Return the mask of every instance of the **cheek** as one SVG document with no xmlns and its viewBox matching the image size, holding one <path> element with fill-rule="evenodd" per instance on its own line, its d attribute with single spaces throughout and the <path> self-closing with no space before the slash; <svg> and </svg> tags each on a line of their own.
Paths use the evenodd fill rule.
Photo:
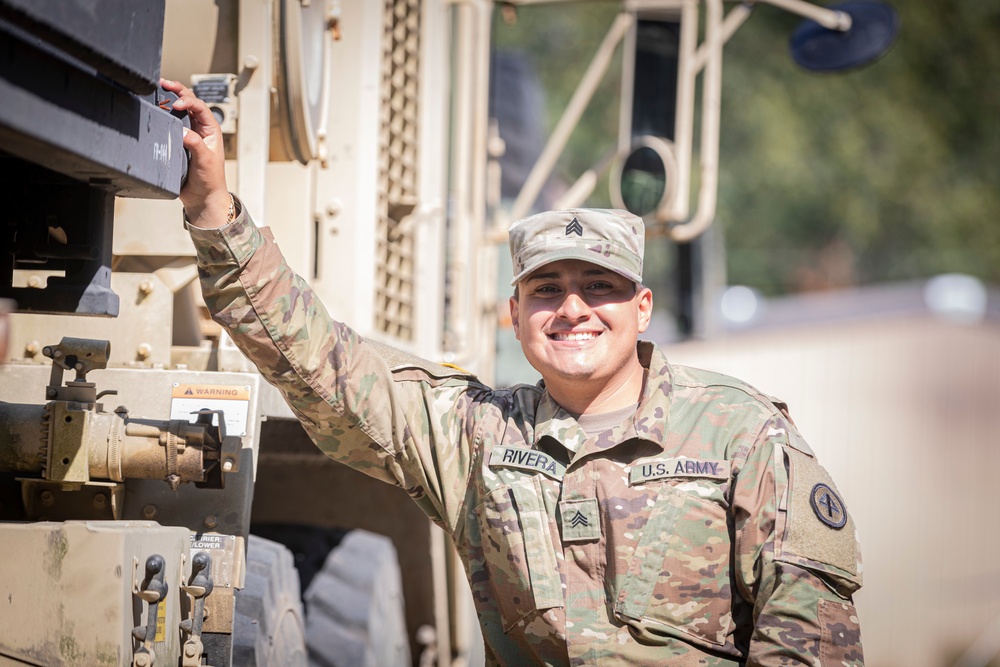
<svg viewBox="0 0 1000 667">
<path fill-rule="evenodd" d="M 520 341 L 519 328 L 519 317 L 518 302 L 511 298 L 509 301 L 509 308 L 511 320 L 511 325 L 516 339 Z"/>
</svg>

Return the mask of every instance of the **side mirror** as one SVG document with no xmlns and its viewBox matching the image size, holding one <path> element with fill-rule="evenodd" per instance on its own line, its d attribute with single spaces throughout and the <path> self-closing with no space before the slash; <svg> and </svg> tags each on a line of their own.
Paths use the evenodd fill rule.
<svg viewBox="0 0 1000 667">
<path fill-rule="evenodd" d="M 889 4 L 867 1 L 858 1 L 830 5 L 828 9 L 845 14 L 850 18 L 850 26 L 843 30 L 827 28 L 810 19 L 803 21 L 796 29 L 790 39 L 790 55 L 796 63 L 807 70 L 822 72 L 839 72 L 859 68 L 872 63 L 889 51 L 899 34 L 900 24 L 897 13 Z"/>
<path fill-rule="evenodd" d="M 663 138 L 651 135 L 645 135 L 636 138 L 627 151 L 617 157 L 612 170 L 609 189 L 613 205 L 648 220 L 651 216 L 661 218 L 668 210 L 677 192 L 679 168 L 672 143 Z"/>
</svg>

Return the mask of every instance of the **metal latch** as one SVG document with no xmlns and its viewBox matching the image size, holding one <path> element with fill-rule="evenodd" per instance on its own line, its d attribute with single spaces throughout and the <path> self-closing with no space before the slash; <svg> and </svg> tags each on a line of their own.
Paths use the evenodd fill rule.
<svg viewBox="0 0 1000 667">
<path fill-rule="evenodd" d="M 203 623 L 206 617 L 205 598 L 212 592 L 214 585 L 211 573 L 212 558 L 206 551 L 199 551 L 192 557 L 192 573 L 189 584 L 180 588 L 192 598 L 190 617 L 180 623 L 181 630 L 188 634 L 188 638 L 184 643 L 182 655 L 182 667 L 201 667 L 204 648 L 201 638 Z"/>
<path fill-rule="evenodd" d="M 132 636 L 142 643 L 133 655 L 133 667 L 152 667 L 155 661 L 155 654 L 151 648 L 157 637 L 160 604 L 167 594 L 168 586 L 164 580 L 165 559 L 156 553 L 147 558 L 145 565 L 146 576 L 141 587 L 136 593 L 138 597 L 148 603 L 147 621 L 146 626 L 138 626 L 132 629 Z"/>
</svg>

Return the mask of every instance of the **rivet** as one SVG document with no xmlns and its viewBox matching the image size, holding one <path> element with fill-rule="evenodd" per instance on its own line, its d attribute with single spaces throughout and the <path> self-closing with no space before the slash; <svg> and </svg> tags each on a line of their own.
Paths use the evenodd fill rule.
<svg viewBox="0 0 1000 667">
<path fill-rule="evenodd" d="M 157 509 L 155 505 L 146 505 L 143 509 L 143 516 L 148 520 L 152 520 L 157 514 Z"/>
<path fill-rule="evenodd" d="M 207 528 L 211 529 L 215 528 L 218 524 L 217 517 L 214 515 L 207 515 L 204 520 L 204 524 Z"/>
<path fill-rule="evenodd" d="M 55 500 L 54 494 L 50 491 L 41 491 L 40 497 L 41 503 L 45 506 L 51 506 L 54 504 Z"/>
</svg>

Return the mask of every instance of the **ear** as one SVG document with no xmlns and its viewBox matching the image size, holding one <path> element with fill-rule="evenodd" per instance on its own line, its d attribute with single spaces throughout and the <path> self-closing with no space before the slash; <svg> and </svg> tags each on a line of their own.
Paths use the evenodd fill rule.
<svg viewBox="0 0 1000 667">
<path fill-rule="evenodd" d="M 509 304 L 512 326 L 516 339 L 520 341 L 519 330 L 519 309 L 518 300 L 513 297 L 509 297 Z"/>
<path fill-rule="evenodd" d="M 648 288 L 642 287 L 636 296 L 638 308 L 638 332 L 641 333 L 645 332 L 649 325 L 651 319 L 653 304 L 652 291 Z"/>
</svg>

